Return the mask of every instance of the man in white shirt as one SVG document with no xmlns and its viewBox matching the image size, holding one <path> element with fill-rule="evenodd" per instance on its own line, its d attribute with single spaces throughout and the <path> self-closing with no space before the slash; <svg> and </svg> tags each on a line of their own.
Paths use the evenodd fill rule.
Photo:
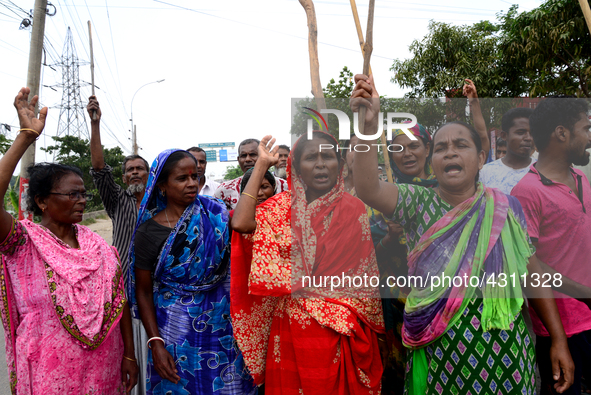
<svg viewBox="0 0 591 395">
<path fill-rule="evenodd" d="M 206 154 L 202 148 L 198 147 L 192 147 L 187 149 L 195 158 L 197 162 L 197 175 L 199 179 L 198 193 L 201 195 L 213 196 L 214 193 L 220 184 L 212 180 L 207 178 L 205 174 L 207 165 Z"/>
<path fill-rule="evenodd" d="M 534 146 L 533 140 L 530 133 L 529 118 L 533 110 L 529 108 L 515 108 L 506 112 L 502 118 L 502 126 L 501 137 L 507 141 L 506 155 L 502 158 L 486 164 L 480 172 L 480 179 L 486 187 L 496 188 L 509 195 L 514 186 L 528 173 L 530 165 L 536 161 L 530 157 Z"/>
<path fill-rule="evenodd" d="M 213 196 L 222 200 L 226 205 L 229 210 L 234 210 L 241 196 L 240 191 L 240 186 L 243 176 L 239 177 L 222 183 L 215 192 Z M 255 164 L 258 159 L 258 148 L 260 141 L 256 139 L 246 139 L 239 144 L 238 151 L 238 163 L 243 173 L 254 167 Z M 288 190 L 288 185 L 287 181 L 281 178 L 275 177 L 276 182 L 275 194 Z"/>
</svg>

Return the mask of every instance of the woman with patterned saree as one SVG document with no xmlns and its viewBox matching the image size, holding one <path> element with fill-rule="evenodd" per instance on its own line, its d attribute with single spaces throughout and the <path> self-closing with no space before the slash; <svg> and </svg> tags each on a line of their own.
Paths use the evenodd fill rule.
<svg viewBox="0 0 591 395">
<path fill-rule="evenodd" d="M 384 332 L 379 293 L 368 286 L 351 289 L 335 284 L 334 288 L 305 281 L 306 276 L 319 279 L 361 276 L 377 277 L 378 273 L 364 203 L 343 191 L 342 164 L 336 152 L 337 141 L 326 133 L 314 132 L 313 140 L 301 137 L 291 151 L 287 168 L 290 191 L 273 196 L 257 207 L 253 196 L 257 192 L 266 169 L 278 161 L 277 149 L 270 151 L 274 141 L 268 135 L 259 144 L 259 156 L 251 177 L 236 208 L 232 222 L 234 233 L 232 243 L 232 317 L 237 341 L 256 384 L 265 384 L 266 395 L 325 394 L 379 394 L 382 366 L 377 335 Z M 333 148 L 319 150 L 320 144 L 330 144 Z"/>
<path fill-rule="evenodd" d="M 151 167 L 145 195 L 140 207 L 136 229 L 133 236 L 130 251 L 131 274 L 129 295 L 133 314 L 139 313 L 149 338 L 147 385 L 147 394 L 251 394 L 256 392 L 234 339 L 230 317 L 230 280 L 228 212 L 220 201 L 211 197 L 197 194 L 198 181 L 196 160 L 189 152 L 180 150 L 166 150 L 158 156 Z"/>
<path fill-rule="evenodd" d="M 29 166 L 28 209 L 41 217 L 40 225 L 28 220 L 16 221 L 4 208 L 0 208 L 0 233 L 2 261 L 0 276 L 2 302 L 1 307 L 10 384 L 13 394 L 97 394 L 108 395 L 128 393 L 137 381 L 138 368 L 135 361 L 129 309 L 125 298 L 122 274 L 116 251 L 90 229 L 79 225 L 87 200 L 92 197 L 86 193 L 80 170 L 69 166 L 47 163 Z M 37 120 L 34 110 L 38 96 L 28 102 L 29 88 L 22 88 L 15 100 L 21 128 L 14 142 L 0 161 L 0 197 L 4 197 L 15 167 L 27 148 L 42 133 L 48 108 L 41 109 Z"/>
<path fill-rule="evenodd" d="M 552 357 L 555 386 L 560 393 L 572 384 L 574 368 L 557 308 L 550 289 L 533 286 L 532 275 L 540 275 L 539 263 L 527 233 L 523 212 L 517 200 L 478 183 L 478 172 L 486 160 L 479 135 L 471 126 L 458 122 L 451 122 L 441 127 L 433 136 L 433 169 L 439 184 L 436 188 L 380 182 L 377 175 L 377 156 L 375 150 L 356 154 L 354 173 L 367 175 L 354 180 L 361 199 L 404 227 L 409 247 L 408 272 L 414 279 L 406 302 L 402 335 L 404 344 L 410 349 L 405 382 L 405 393 L 416 395 L 449 392 L 453 394 L 483 393 L 508 394 L 535 392 L 535 351 L 520 312 L 523 301 L 523 291 L 527 291 L 530 303 L 536 311 L 543 315 L 542 319 L 551 336 L 553 345 Z M 379 109 L 379 98 L 371 77 L 357 75 L 351 103 L 352 111 L 358 111 L 360 104 L 367 107 L 365 130 L 368 134 L 375 133 Z"/>
<path fill-rule="evenodd" d="M 401 331 L 403 323 L 403 313 L 407 295 L 408 287 L 390 287 L 386 282 L 389 276 L 408 276 L 407 257 L 407 244 L 402 225 L 385 218 L 383 214 L 371 207 L 366 206 L 371 227 L 378 265 L 382 282 L 385 286 L 380 289 L 382 297 L 388 352 L 388 358 L 384 370 L 382 394 L 387 395 L 399 394 L 403 392 L 406 361 L 406 349 L 403 345 Z M 418 185 L 426 187 L 435 187 L 437 183 L 431 165 L 431 136 L 423 125 L 418 124 L 408 129 L 418 140 L 412 140 L 400 129 L 393 130 L 391 144 L 398 144 L 403 147 L 403 151 L 388 153 L 395 183 Z"/>
</svg>

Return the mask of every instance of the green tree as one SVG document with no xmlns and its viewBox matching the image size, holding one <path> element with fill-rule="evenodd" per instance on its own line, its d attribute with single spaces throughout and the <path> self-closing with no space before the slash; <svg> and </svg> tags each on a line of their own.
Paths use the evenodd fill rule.
<svg viewBox="0 0 591 395">
<path fill-rule="evenodd" d="M 20 177 L 13 175 L 7 189 L 4 199 L 4 205 L 8 212 L 12 214 L 16 218 L 18 217 L 19 203 L 19 197 Z"/>
<path fill-rule="evenodd" d="M 501 32 L 499 45 L 502 68 L 506 70 L 519 69 L 528 85 L 523 88 L 531 97 L 564 94 L 591 97 L 589 82 L 591 75 L 591 38 L 578 2 L 570 0 L 549 0 L 531 11 L 518 14 L 515 6 L 511 8 L 507 14 L 500 16 L 501 24 Z"/>
<path fill-rule="evenodd" d="M 334 78 L 330 80 L 326 88 L 323 89 L 324 96 L 330 98 L 342 98 L 346 99 L 350 98 L 354 87 L 354 78 L 353 73 L 345 65 L 339 74 L 338 82 L 335 82 Z"/>
<path fill-rule="evenodd" d="M 461 98 L 464 78 L 471 78 L 475 83 L 481 97 L 517 97 L 526 95 L 530 97 L 564 94 L 591 97 L 589 82 L 591 75 L 591 38 L 578 2 L 570 0 L 547 0 L 538 7 L 530 11 L 519 13 L 514 5 L 505 13 L 498 13 L 498 23 L 484 21 L 471 25 L 456 26 L 446 23 L 430 21 L 428 34 L 420 40 L 413 41 L 409 48 L 412 58 L 405 60 L 395 60 L 391 69 L 395 74 L 392 81 L 404 88 L 411 88 L 406 97 L 438 97 Z"/>
<path fill-rule="evenodd" d="M 89 141 L 73 136 L 65 136 L 63 137 L 52 137 L 56 143 L 56 145 L 40 148 L 49 154 L 53 154 L 56 163 L 64 164 L 77 167 L 82 171 L 84 184 L 88 192 L 95 194 L 94 198 L 87 203 L 86 211 L 93 211 L 102 209 L 103 205 L 90 175 L 91 164 L 90 147 Z M 108 149 L 103 149 L 105 163 L 109 165 L 113 168 L 113 175 L 117 183 L 126 188 L 122 181 L 122 175 L 121 164 L 125 157 L 120 147 L 115 147 Z"/>
<path fill-rule="evenodd" d="M 413 41 L 409 47 L 412 57 L 405 60 L 396 59 L 390 70 L 394 72 L 394 76 L 391 81 L 411 90 L 406 96 L 411 98 L 426 97 L 434 98 L 439 97 L 457 98 L 462 97 L 462 89 L 465 78 L 471 78 L 478 88 L 479 95 L 485 97 L 495 97 L 514 94 L 504 83 L 504 78 L 499 69 L 498 42 L 498 26 L 485 21 L 472 25 L 455 26 L 447 23 L 431 21 L 428 28 L 430 32 L 422 39 Z"/>
<path fill-rule="evenodd" d="M 224 180 L 230 180 L 234 179 L 243 175 L 243 173 L 239 165 L 231 165 L 226 168 L 226 171 L 224 175 Z"/>
<path fill-rule="evenodd" d="M 8 139 L 4 134 L 0 134 L 0 152 L 1 154 L 5 154 L 12 144 L 13 140 Z"/>
</svg>

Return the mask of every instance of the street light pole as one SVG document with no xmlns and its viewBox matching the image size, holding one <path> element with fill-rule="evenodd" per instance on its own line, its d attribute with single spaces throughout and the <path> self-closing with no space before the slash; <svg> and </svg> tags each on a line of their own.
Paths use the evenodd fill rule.
<svg viewBox="0 0 591 395">
<path fill-rule="evenodd" d="M 132 147 L 133 153 L 134 155 L 138 155 L 138 149 L 136 132 L 136 128 L 133 121 L 133 102 L 136 95 L 142 88 L 148 85 L 158 83 L 165 81 L 165 79 L 161 79 L 163 80 L 154 81 L 143 85 L 139 88 L 137 90 L 132 98 L 131 105 L 131 117 L 130 121 L 131 121 L 132 143 Z"/>
</svg>

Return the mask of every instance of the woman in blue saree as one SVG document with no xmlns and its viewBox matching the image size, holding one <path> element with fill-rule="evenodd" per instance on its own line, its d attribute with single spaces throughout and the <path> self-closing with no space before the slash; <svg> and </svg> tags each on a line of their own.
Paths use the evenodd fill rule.
<svg viewBox="0 0 591 395">
<path fill-rule="evenodd" d="M 130 263 L 136 270 L 130 270 L 129 293 L 133 315 L 141 317 L 149 338 L 148 366 L 146 387 L 148 394 L 252 394 L 256 391 L 233 336 L 229 310 L 230 262 L 228 214 L 223 204 L 208 196 L 198 195 L 197 163 L 190 153 L 180 150 L 166 150 L 159 155 L 151 167 L 145 195 L 140 207 L 138 219 L 130 247 Z"/>
</svg>

